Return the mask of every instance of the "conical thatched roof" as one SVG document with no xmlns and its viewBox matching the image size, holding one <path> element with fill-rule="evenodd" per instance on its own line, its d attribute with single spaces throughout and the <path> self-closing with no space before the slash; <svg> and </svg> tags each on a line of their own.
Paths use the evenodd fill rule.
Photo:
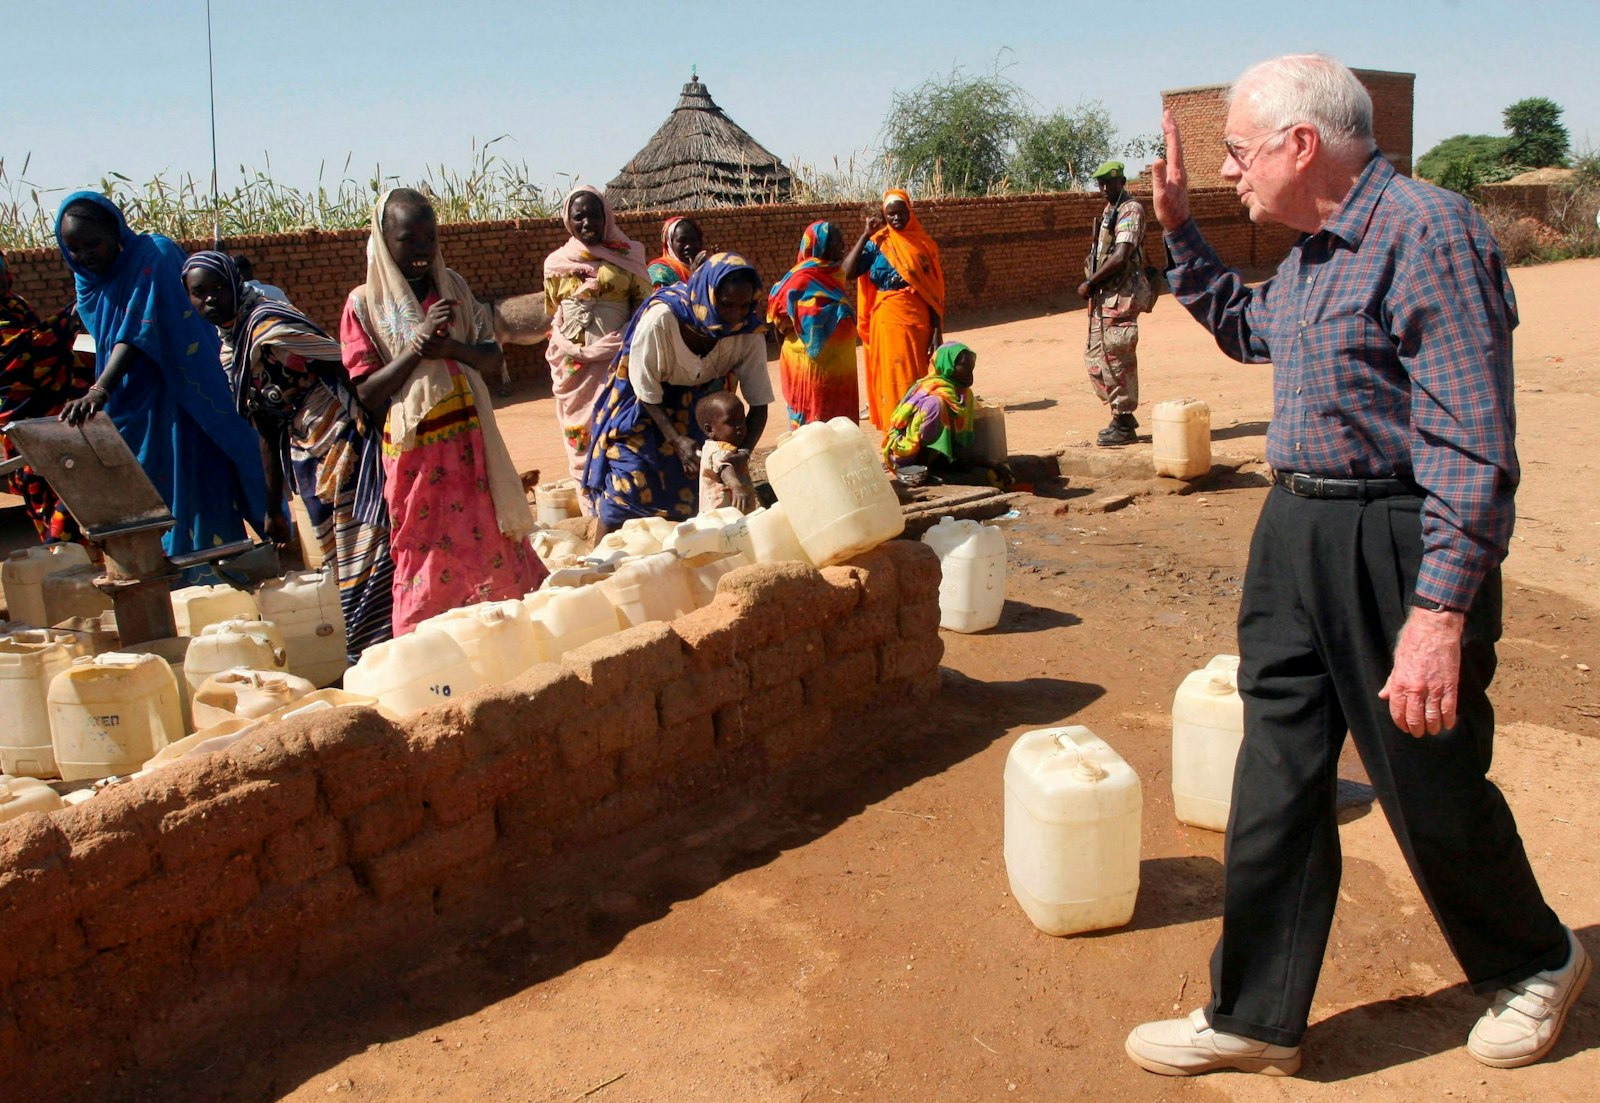
<svg viewBox="0 0 1600 1103">
<path fill-rule="evenodd" d="M 684 86 L 677 107 L 646 145 L 605 188 L 608 200 L 618 208 L 693 209 L 772 202 L 789 198 L 794 177 L 781 161 L 729 118 L 713 100 L 697 76 Z"/>
</svg>

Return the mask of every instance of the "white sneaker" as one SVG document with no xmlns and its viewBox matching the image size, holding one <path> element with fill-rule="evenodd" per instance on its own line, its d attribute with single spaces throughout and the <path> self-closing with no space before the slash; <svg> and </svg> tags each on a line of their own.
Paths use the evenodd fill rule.
<svg viewBox="0 0 1600 1103">
<path fill-rule="evenodd" d="M 1301 1066 L 1300 1047 L 1277 1046 L 1236 1035 L 1215 1031 L 1208 1022 L 1202 1009 L 1196 1009 L 1186 1018 L 1147 1023 L 1135 1028 L 1126 1039 L 1125 1051 L 1134 1062 L 1149 1072 L 1171 1076 L 1191 1076 L 1219 1070 L 1230 1070 L 1277 1075 L 1293 1075 Z"/>
<path fill-rule="evenodd" d="M 1513 1068 L 1535 1063 L 1547 1055 L 1558 1039 L 1569 1011 L 1589 979 L 1593 963 L 1570 929 L 1564 928 L 1570 949 L 1568 962 L 1559 969 L 1543 971 L 1498 991 L 1492 1004 L 1470 1033 L 1466 1048 L 1476 1060 L 1493 1068 Z"/>
</svg>

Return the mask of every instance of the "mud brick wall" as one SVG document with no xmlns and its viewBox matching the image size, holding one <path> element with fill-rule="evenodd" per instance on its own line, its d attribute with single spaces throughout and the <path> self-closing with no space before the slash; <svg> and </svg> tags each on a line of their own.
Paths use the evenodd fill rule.
<svg viewBox="0 0 1600 1103">
<path fill-rule="evenodd" d="M 1010 308 L 1058 302 L 1079 283 L 1091 226 L 1103 206 L 1097 193 L 1057 193 L 1040 195 L 918 201 L 919 216 L 940 245 L 946 276 L 950 316 L 985 308 Z M 366 230 L 242 236 L 226 241 L 227 250 L 251 255 L 259 277 L 284 288 L 296 305 L 334 333 L 348 292 L 364 280 Z M 447 262 L 463 275 L 481 299 L 501 298 L 542 289 L 543 258 L 567 239 L 557 219 L 452 224 L 441 227 L 441 247 Z M 770 286 L 794 263 L 801 234 L 813 220 L 834 220 L 853 242 L 869 209 L 858 203 L 816 205 L 785 204 L 691 212 L 703 227 L 708 244 L 745 253 Z M 71 302 L 71 277 L 55 249 L 28 249 L 9 254 L 18 292 L 43 312 Z M 1197 193 L 1196 215 L 1229 264 L 1257 265 L 1247 221 L 1230 188 L 1216 192 L 1216 203 Z M 623 230 L 658 255 L 661 223 L 675 212 L 643 212 L 620 215 Z M 507 354 L 513 376 L 545 372 L 542 350 L 514 347 Z M 1145 254 L 1152 265 L 1162 263 L 1159 227 L 1151 216 Z M 191 251 L 209 247 L 209 241 L 185 241 L 181 246 Z M 1286 246 L 1266 263 L 1281 259 Z"/>
<path fill-rule="evenodd" d="M 1477 202 L 1486 209 L 1498 211 L 1520 218 L 1534 218 L 1544 222 L 1550 220 L 1555 189 L 1549 184 L 1519 184 L 1502 183 L 1481 186 L 1476 193 Z"/>
<path fill-rule="evenodd" d="M 938 691 L 938 560 L 919 542 L 895 541 L 845 564 L 820 571 L 798 564 L 747 567 L 726 575 L 712 604 L 672 623 L 648 623 L 570 653 L 560 665 L 540 665 L 513 682 L 390 724 L 369 708 L 316 714 L 255 732 L 232 748 L 107 790 L 80 806 L 0 825 L 0 1099 L 53 1098 L 56 1085 L 89 1083 L 131 1063 L 155 1067 L 228 1028 L 236 1017 L 269 1009 L 296 985 L 385 947 L 391 962 L 417 950 L 461 904 L 527 873 L 516 868 L 542 856 L 569 853 L 735 786 L 781 786 L 786 776 L 816 790 L 822 761 L 865 759 L 905 728 L 884 713 Z"/>
</svg>

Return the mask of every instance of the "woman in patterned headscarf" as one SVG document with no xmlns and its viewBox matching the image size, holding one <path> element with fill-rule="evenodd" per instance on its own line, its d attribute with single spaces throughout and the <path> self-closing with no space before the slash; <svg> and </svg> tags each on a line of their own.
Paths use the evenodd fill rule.
<svg viewBox="0 0 1600 1103">
<path fill-rule="evenodd" d="M 841 264 L 847 277 L 858 279 L 858 329 L 864 346 L 869 408 L 872 424 L 881 431 L 887 429 L 889 416 L 907 388 L 923 376 L 935 349 L 942 343 L 945 285 L 938 247 L 922 227 L 904 190 L 892 189 L 884 194 L 881 217 L 870 217 L 860 238 Z"/>
<path fill-rule="evenodd" d="M 972 349 L 957 341 L 939 346 L 929 374 L 910 387 L 891 414 L 882 455 L 892 468 L 921 464 L 947 476 L 952 472 L 982 470 L 981 482 L 993 485 L 1009 485 L 1013 478 L 1006 464 L 987 461 L 970 453 L 975 439 L 975 402 L 973 388 L 976 357 Z"/>
<path fill-rule="evenodd" d="M 685 281 L 689 278 L 695 261 L 704 249 L 702 230 L 694 219 L 686 216 L 676 216 L 666 220 L 662 228 L 662 254 L 650 263 L 647 270 L 652 287 L 658 288 Z"/>
<path fill-rule="evenodd" d="M 574 480 L 580 481 L 588 452 L 588 426 L 607 379 L 609 366 L 620 347 L 622 330 L 651 290 L 643 246 L 623 235 L 602 193 L 591 185 L 580 185 L 567 194 L 561 214 L 571 237 L 562 247 L 547 257 L 544 264 L 546 305 L 551 319 L 550 336 L 546 349 L 558 419 L 566 447 L 569 470 Z"/>
<path fill-rule="evenodd" d="M 860 412 L 857 379 L 855 312 L 851 294 L 842 277 L 839 263 L 844 253 L 844 240 L 831 222 L 812 222 L 802 237 L 795 267 L 769 291 L 768 319 L 785 337 L 781 352 L 782 384 L 791 427 L 842 416 L 854 421 Z"/>
<path fill-rule="evenodd" d="M 0 428 L 15 420 L 57 416 L 67 402 L 84 395 L 92 380 L 92 369 L 79 363 L 71 348 L 79 326 L 71 305 L 43 321 L 26 300 L 12 292 L 12 277 L 4 253 L 0 251 Z M 0 480 L 0 488 L 21 497 L 27 514 L 42 541 L 77 539 L 78 529 L 46 481 L 26 466 Z M 14 448 L 0 436 L 0 460 L 13 458 Z"/>
<path fill-rule="evenodd" d="M 362 404 L 383 423 L 382 454 L 394 573 L 393 629 L 396 637 L 412 631 L 420 621 L 447 610 L 484 601 L 514 599 L 537 587 L 547 573 L 526 541 L 534 522 L 519 478 L 499 430 L 481 373 L 499 366 L 503 353 L 494 341 L 490 313 L 456 272 L 444 266 L 433 208 L 425 196 L 409 188 L 386 192 L 375 204 L 367 250 L 367 281 L 348 296 L 340 327 L 343 360 Z"/>
<path fill-rule="evenodd" d="M 391 637 L 392 570 L 378 435 L 344 375 L 340 344 L 287 302 L 271 299 L 245 281 L 231 256 L 208 250 L 191 256 L 183 266 L 184 284 L 197 313 L 217 327 L 222 343 L 222 358 L 239 412 L 252 422 L 260 435 L 269 497 L 268 536 L 281 546 L 290 541 L 290 524 L 283 510 L 285 484 L 303 502 L 325 561 L 336 565 L 349 662 L 357 662 L 364 648 Z"/>
<path fill-rule="evenodd" d="M 595 504 L 602 536 L 631 517 L 661 516 L 681 520 L 694 515 L 702 433 L 692 414 L 698 398 L 735 383 L 749 408 L 745 449 L 753 449 L 764 428 L 773 391 L 767 375 L 760 279 L 752 265 L 736 254 L 719 253 L 706 260 L 686 282 L 659 289 L 643 304 L 626 331 L 604 396 L 596 409 L 583 485 Z"/>
</svg>

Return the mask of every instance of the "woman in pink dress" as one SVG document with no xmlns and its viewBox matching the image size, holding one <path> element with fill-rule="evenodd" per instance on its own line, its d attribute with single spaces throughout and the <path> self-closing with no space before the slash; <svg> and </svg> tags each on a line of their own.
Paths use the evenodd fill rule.
<svg viewBox="0 0 1600 1103">
<path fill-rule="evenodd" d="M 426 197 L 411 189 L 392 189 L 375 206 L 367 253 L 367 282 L 349 295 L 340 323 L 342 358 L 363 405 L 384 423 L 382 453 L 394 569 L 394 635 L 401 636 L 432 615 L 477 602 L 517 598 L 538 586 L 547 572 L 526 541 L 534 523 L 521 483 L 498 429 L 482 373 L 498 368 L 504 354 L 494 342 L 488 309 L 476 301 L 464 279 L 444 265 L 438 246 L 436 216 Z"/>
</svg>

